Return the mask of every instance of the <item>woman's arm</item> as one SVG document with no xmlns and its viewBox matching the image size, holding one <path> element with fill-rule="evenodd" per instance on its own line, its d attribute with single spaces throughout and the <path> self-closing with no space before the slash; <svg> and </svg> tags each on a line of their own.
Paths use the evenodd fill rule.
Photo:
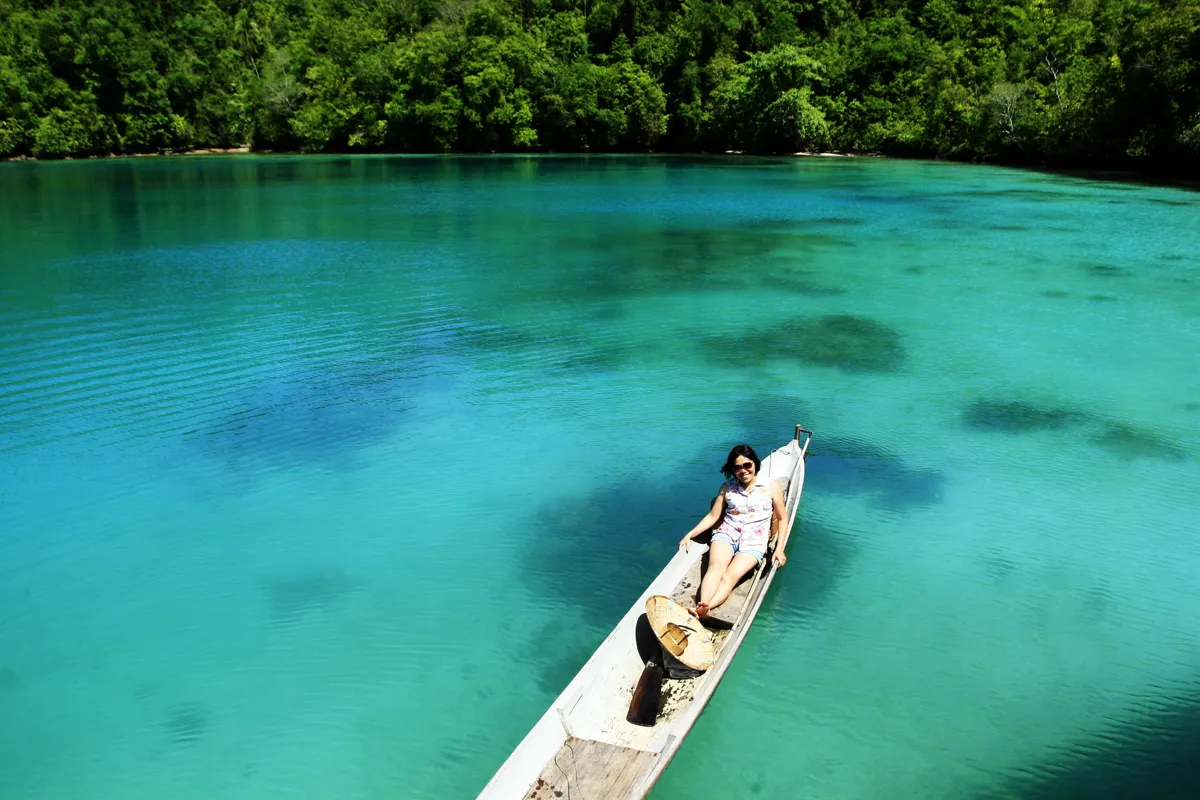
<svg viewBox="0 0 1200 800">
<path fill-rule="evenodd" d="M 778 481 L 772 483 L 771 487 L 773 510 L 771 526 L 773 535 L 777 536 L 773 562 L 777 567 L 785 564 L 787 559 L 785 549 L 790 533 L 790 521 L 787 517 L 786 505 Z"/>
<path fill-rule="evenodd" d="M 695 537 L 713 527 L 721 518 L 725 506 L 724 487 L 723 485 L 713 502 L 709 513 L 698 522 L 678 543 L 681 548 L 687 549 L 687 544 Z"/>
</svg>

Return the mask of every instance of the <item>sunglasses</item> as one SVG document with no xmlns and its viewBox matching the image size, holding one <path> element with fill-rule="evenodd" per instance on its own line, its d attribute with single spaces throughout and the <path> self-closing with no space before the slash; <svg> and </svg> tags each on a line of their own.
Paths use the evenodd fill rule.
<svg viewBox="0 0 1200 800">
<path fill-rule="evenodd" d="M 755 467 L 754 466 L 753 462 L 743 462 L 739 463 L 735 463 L 733 466 L 734 471 L 753 471 Z"/>
</svg>

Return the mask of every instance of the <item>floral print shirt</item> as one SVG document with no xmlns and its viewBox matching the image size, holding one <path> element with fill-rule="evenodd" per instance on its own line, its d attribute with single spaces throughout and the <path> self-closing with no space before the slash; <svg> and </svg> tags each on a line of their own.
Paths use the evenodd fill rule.
<svg viewBox="0 0 1200 800">
<path fill-rule="evenodd" d="M 724 533 L 743 546 L 759 548 L 765 551 L 769 541 L 773 511 L 773 500 L 769 488 L 756 477 L 754 484 L 745 490 L 735 478 L 729 479 L 721 487 L 726 501 L 723 520 L 714 533 Z"/>
</svg>

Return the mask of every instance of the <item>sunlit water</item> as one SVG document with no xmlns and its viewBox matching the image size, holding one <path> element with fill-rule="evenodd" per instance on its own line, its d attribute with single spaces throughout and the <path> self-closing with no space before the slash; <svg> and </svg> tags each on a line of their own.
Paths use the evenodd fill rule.
<svg viewBox="0 0 1200 800">
<path fill-rule="evenodd" d="M 209 158 L 0 166 L 0 798 L 422 798 L 473 797 L 704 512 L 729 445 L 746 439 L 766 455 L 801 421 L 817 432 L 792 554 L 730 673 L 655 792 L 655 797 L 1039 797 L 1185 794 L 1193 785 L 1200 715 L 1200 196 L 1182 191 L 968 166 L 859 160 Z"/>
</svg>

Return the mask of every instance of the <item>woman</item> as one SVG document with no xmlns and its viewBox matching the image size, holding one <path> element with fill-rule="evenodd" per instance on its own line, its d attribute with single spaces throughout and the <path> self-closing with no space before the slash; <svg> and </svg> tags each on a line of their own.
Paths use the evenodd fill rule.
<svg viewBox="0 0 1200 800">
<path fill-rule="evenodd" d="M 693 613 L 702 618 L 724 603 L 742 578 L 765 558 L 772 534 L 779 534 L 772 562 L 777 567 L 783 566 L 787 560 L 784 551 L 790 530 L 779 531 L 780 521 L 787 518 L 783 497 L 778 482 L 768 486 L 759 479 L 760 460 L 749 445 L 740 444 L 732 448 L 721 471 L 727 477 L 706 516 L 680 540 L 679 546 L 686 550 L 690 541 L 722 520 L 711 536 L 708 568 L 702 580 L 699 601 Z"/>
</svg>

